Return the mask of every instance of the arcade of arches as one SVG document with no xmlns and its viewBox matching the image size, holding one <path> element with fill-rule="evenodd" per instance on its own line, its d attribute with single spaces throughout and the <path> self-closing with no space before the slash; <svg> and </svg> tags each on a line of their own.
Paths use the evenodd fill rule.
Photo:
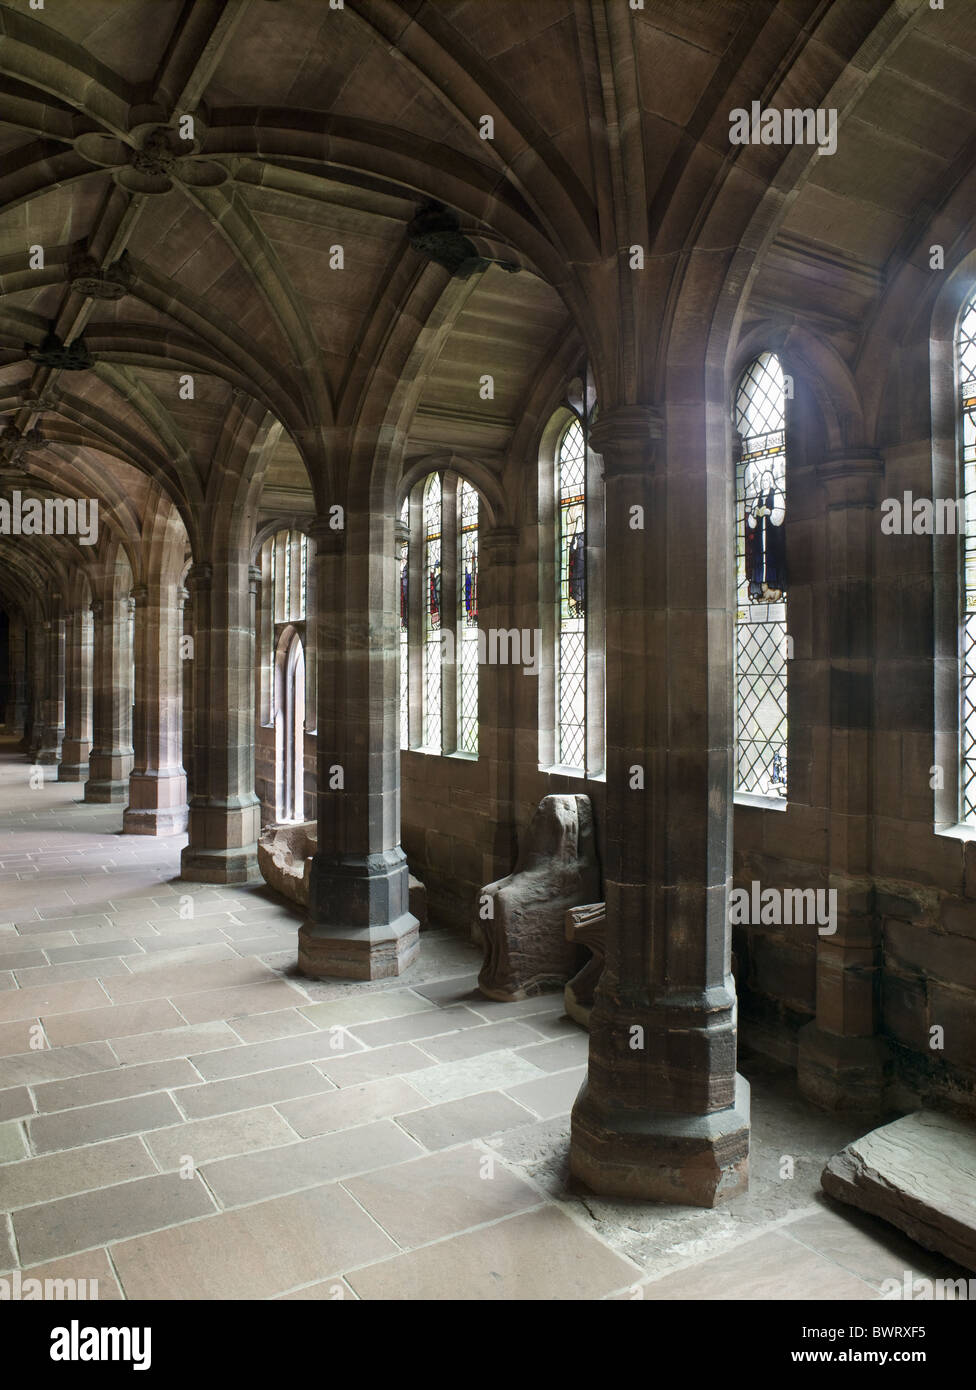
<svg viewBox="0 0 976 1390">
<path fill-rule="evenodd" d="M 293 1278 L 214 1272 L 242 1297 L 313 1288 L 342 1274 L 359 1296 L 393 1296 L 408 1278 L 444 1297 L 427 1241 L 473 1248 L 509 1227 L 532 1248 L 565 1251 L 535 1271 L 546 1296 L 600 1297 L 649 1279 L 678 1296 L 690 1238 L 734 1282 L 747 1236 L 802 1259 L 842 1297 L 876 1297 L 878 1278 L 817 1244 L 822 1223 L 844 1222 L 818 1193 L 823 1161 L 873 1123 L 917 1109 L 976 1116 L 976 659 L 976 565 L 958 536 L 881 524 L 889 506 L 976 492 L 976 3 L 917 0 L 645 0 L 348 0 L 51 0 L 40 6 L 0 4 L 0 609 L 5 725 L 0 767 L 0 1153 L 10 1168 L 0 1267 L 104 1267 L 126 1296 L 180 1296 L 166 1282 L 172 1232 L 194 1222 L 216 1260 L 239 1207 L 268 1212 L 295 1243 Z M 511 874 L 536 807 L 551 794 L 589 798 L 607 951 L 586 1034 L 551 990 L 504 1004 L 479 990 L 485 886 Z M 838 146 L 729 142 L 730 111 L 752 104 L 835 111 Z M 258 867 L 258 838 L 310 822 L 302 908 L 270 892 Z M 807 919 L 731 908 L 758 888 L 830 909 Z M 459 1197 L 487 1151 L 505 1167 L 491 1197 Z M 324 1257 L 301 1246 L 317 1221 L 340 1246 Z M 172 1182 L 186 1152 L 208 1181 Z M 344 1039 L 338 1062 L 321 1041 L 337 1026 Z M 881 1225 L 849 1228 L 879 1251 Z"/>
</svg>

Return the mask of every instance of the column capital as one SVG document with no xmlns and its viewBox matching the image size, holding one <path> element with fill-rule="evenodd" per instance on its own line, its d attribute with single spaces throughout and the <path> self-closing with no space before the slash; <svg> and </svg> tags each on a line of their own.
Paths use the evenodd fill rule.
<svg viewBox="0 0 976 1390">
<path fill-rule="evenodd" d="M 399 553 L 402 546 L 409 543 L 409 524 L 397 518 L 394 528 L 395 540 L 395 555 L 399 559 Z"/>
<path fill-rule="evenodd" d="M 588 442 L 591 449 L 603 456 L 605 477 L 637 473 L 646 474 L 654 464 L 658 444 L 663 436 L 663 414 L 658 408 L 638 405 L 620 405 L 602 411 L 590 429 Z"/>
<path fill-rule="evenodd" d="M 315 543 L 316 555 L 320 556 L 329 555 L 340 555 L 344 553 L 346 541 L 346 532 L 344 528 L 336 529 L 327 517 L 318 517 L 310 524 L 308 532 L 309 538 Z"/>
<path fill-rule="evenodd" d="M 130 596 L 133 602 L 137 605 L 143 604 L 149 596 L 149 590 L 148 586 L 144 584 L 133 586 L 130 592 Z"/>
<path fill-rule="evenodd" d="M 819 462 L 816 469 L 818 478 L 825 489 L 828 508 L 851 507 L 872 508 L 876 505 L 879 486 L 884 474 L 884 458 L 879 452 L 868 447 L 856 447 L 829 451 Z"/>
<path fill-rule="evenodd" d="M 514 563 L 517 556 L 520 534 L 518 527 L 506 525 L 499 525 L 491 527 L 486 527 L 481 534 L 480 545 L 486 559 L 490 556 L 493 564 Z"/>
<path fill-rule="evenodd" d="M 262 581 L 262 571 L 260 565 L 250 564 L 248 567 L 248 578 L 250 590 L 253 595 L 256 592 Z"/>
<path fill-rule="evenodd" d="M 104 600 L 100 598 L 94 598 L 90 605 L 90 610 L 95 621 L 101 620 L 105 608 Z"/>
<path fill-rule="evenodd" d="M 213 575 L 213 566 L 207 563 L 195 563 L 191 567 L 186 577 L 186 587 L 190 594 L 194 594 L 211 586 Z"/>
</svg>

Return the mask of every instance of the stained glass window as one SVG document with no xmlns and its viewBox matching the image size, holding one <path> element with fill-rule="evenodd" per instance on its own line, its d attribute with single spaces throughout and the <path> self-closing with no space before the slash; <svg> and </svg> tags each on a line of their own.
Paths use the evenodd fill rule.
<svg viewBox="0 0 976 1390">
<path fill-rule="evenodd" d="M 737 614 L 735 640 L 735 788 L 741 792 L 782 799 L 787 797 L 787 659 L 785 519 L 786 511 L 785 381 L 779 359 L 768 351 L 756 358 L 741 376 L 735 402 L 735 424 L 743 443 L 736 478 Z"/>
<path fill-rule="evenodd" d="M 976 824 L 976 535 L 967 523 L 962 539 L 962 620 L 960 628 L 961 698 L 960 723 L 960 821 L 965 824 Z M 964 513 L 968 523 L 976 497 L 976 292 L 963 309 L 958 332 L 958 376 L 962 416 L 962 490 L 965 501 Z"/>
<path fill-rule="evenodd" d="M 300 576 L 297 618 L 302 619 L 306 618 L 307 570 L 307 536 L 302 533 L 300 541 Z"/>
<path fill-rule="evenodd" d="M 563 435 L 557 454 L 557 533 L 558 601 L 556 669 L 556 760 L 559 765 L 583 769 L 585 765 L 586 735 L 586 599 L 585 544 L 586 509 L 585 486 L 585 441 L 580 423 L 574 420 Z"/>
<path fill-rule="evenodd" d="M 468 482 L 461 481 L 458 497 L 459 533 L 458 542 L 458 568 L 459 572 L 458 595 L 458 748 L 461 752 L 478 754 L 478 684 L 479 680 L 478 611 L 478 493 Z"/>
<path fill-rule="evenodd" d="M 408 542 L 405 537 L 399 545 L 399 661 L 400 683 L 400 748 L 409 748 L 409 596 L 408 565 L 409 551 Z M 400 513 L 401 522 L 405 527 L 408 523 L 409 501 L 405 498 Z"/>
<path fill-rule="evenodd" d="M 441 646 L 440 636 L 442 621 L 441 584 L 442 492 L 440 476 L 435 473 L 430 475 L 424 490 L 423 507 L 424 535 L 424 599 L 423 666 L 424 698 L 423 743 L 426 748 L 439 751 L 442 745 Z"/>
</svg>

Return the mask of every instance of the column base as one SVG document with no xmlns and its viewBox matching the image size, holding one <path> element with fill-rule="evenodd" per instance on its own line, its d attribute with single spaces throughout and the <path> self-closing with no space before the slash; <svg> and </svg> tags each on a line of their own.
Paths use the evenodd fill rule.
<svg viewBox="0 0 976 1390">
<path fill-rule="evenodd" d="M 398 847 L 372 855 L 356 856 L 314 855 L 309 876 L 309 914 L 299 933 L 298 970 L 312 978 L 381 979 L 399 976 L 419 955 L 419 921 L 409 910 L 409 874 L 403 850 Z"/>
<path fill-rule="evenodd" d="M 62 782 L 86 782 L 89 775 L 89 768 L 88 761 L 80 763 L 61 763 L 58 768 L 57 779 Z"/>
<path fill-rule="evenodd" d="M 185 772 L 180 768 L 172 771 L 132 772 L 129 784 L 129 803 L 123 815 L 123 833 L 156 836 L 169 836 L 183 833 L 187 829 L 189 813 L 187 802 Z"/>
<path fill-rule="evenodd" d="M 126 807 L 123 816 L 123 833 L 161 837 L 178 835 L 186 832 L 188 821 L 188 810 L 186 806 L 179 808 L 134 808 L 130 805 Z"/>
<path fill-rule="evenodd" d="M 128 800 L 128 779 L 117 781 L 93 781 L 89 778 L 85 785 L 84 798 L 86 802 L 101 804 L 125 804 Z"/>
<path fill-rule="evenodd" d="M 663 1112 L 638 1112 L 598 1107 L 585 1081 L 573 1109 L 570 1166 L 573 1176 L 598 1195 L 672 1203 L 710 1208 L 744 1193 L 748 1187 L 750 1088 L 744 1077 L 736 1074 L 734 1106 L 706 1115 L 686 1115 Z"/>
<path fill-rule="evenodd" d="M 209 802 L 203 799 L 191 803 L 188 809 L 188 826 L 190 841 L 181 853 L 181 877 L 189 881 L 234 884 L 255 884 L 263 882 L 257 856 L 257 838 L 260 831 L 260 803 L 253 795 L 244 805 L 239 802 Z"/>
<path fill-rule="evenodd" d="M 58 774 L 58 781 L 83 782 L 88 779 L 90 771 L 89 759 L 91 750 L 90 741 L 66 738 L 61 746 L 62 759 Z"/>
<path fill-rule="evenodd" d="M 833 1034 L 820 1029 L 815 1021 L 803 1026 L 798 1035 L 797 1077 L 800 1090 L 806 1098 L 824 1109 L 835 1111 L 857 1111 L 872 1119 L 884 1114 L 885 1073 L 889 1052 L 884 1040 L 878 1037 L 855 1037 Z"/>
<path fill-rule="evenodd" d="M 263 883 L 257 858 L 256 845 L 241 848 L 219 849 L 202 849 L 187 845 L 181 853 L 180 877 L 188 881 L 244 885 Z"/>
<path fill-rule="evenodd" d="M 41 764 L 35 759 L 29 759 L 31 769 L 39 769 L 44 782 L 54 782 L 59 780 L 59 765 L 51 763 L 45 764 Z"/>
<path fill-rule="evenodd" d="M 299 932 L 298 970 L 304 975 L 312 979 L 341 978 L 359 980 L 375 980 L 399 976 L 419 957 L 419 921 L 408 912 L 392 922 L 367 927 L 335 926 L 305 922 Z"/>
</svg>

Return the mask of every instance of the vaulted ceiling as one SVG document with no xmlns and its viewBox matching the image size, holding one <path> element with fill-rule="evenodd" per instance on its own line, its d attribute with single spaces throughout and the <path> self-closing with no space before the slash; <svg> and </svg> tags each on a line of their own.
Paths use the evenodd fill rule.
<svg viewBox="0 0 976 1390">
<path fill-rule="evenodd" d="M 699 366 L 685 340 L 712 317 L 721 284 L 739 286 L 738 324 L 796 313 L 818 323 L 853 373 L 891 277 L 950 208 L 953 236 L 971 235 L 960 193 L 975 164 L 976 0 L 933 11 L 925 0 L 648 0 L 637 10 L 618 0 L 354 0 L 336 9 L 326 0 L 55 0 L 38 10 L 12 0 L 0 6 L 0 417 L 8 430 L 4 482 L 102 498 L 103 519 L 138 571 L 146 517 L 175 507 L 198 559 L 227 494 L 217 473 L 241 469 L 256 500 L 252 522 L 310 512 L 347 493 L 380 439 L 394 440 L 397 471 L 429 453 L 477 456 L 510 492 L 536 424 L 557 403 L 586 353 L 604 399 L 649 399 L 667 389 L 671 356 Z M 838 107 L 843 131 L 837 154 L 729 144 L 729 109 L 756 101 Z M 461 279 L 412 243 L 407 228 L 429 199 L 450 208 L 480 261 Z M 48 336 L 88 347 L 90 365 L 34 356 Z M 0 541 L 0 592 L 14 572 L 9 543 Z M 644 270 L 634 275 L 627 260 L 633 244 L 645 249 Z"/>
</svg>

